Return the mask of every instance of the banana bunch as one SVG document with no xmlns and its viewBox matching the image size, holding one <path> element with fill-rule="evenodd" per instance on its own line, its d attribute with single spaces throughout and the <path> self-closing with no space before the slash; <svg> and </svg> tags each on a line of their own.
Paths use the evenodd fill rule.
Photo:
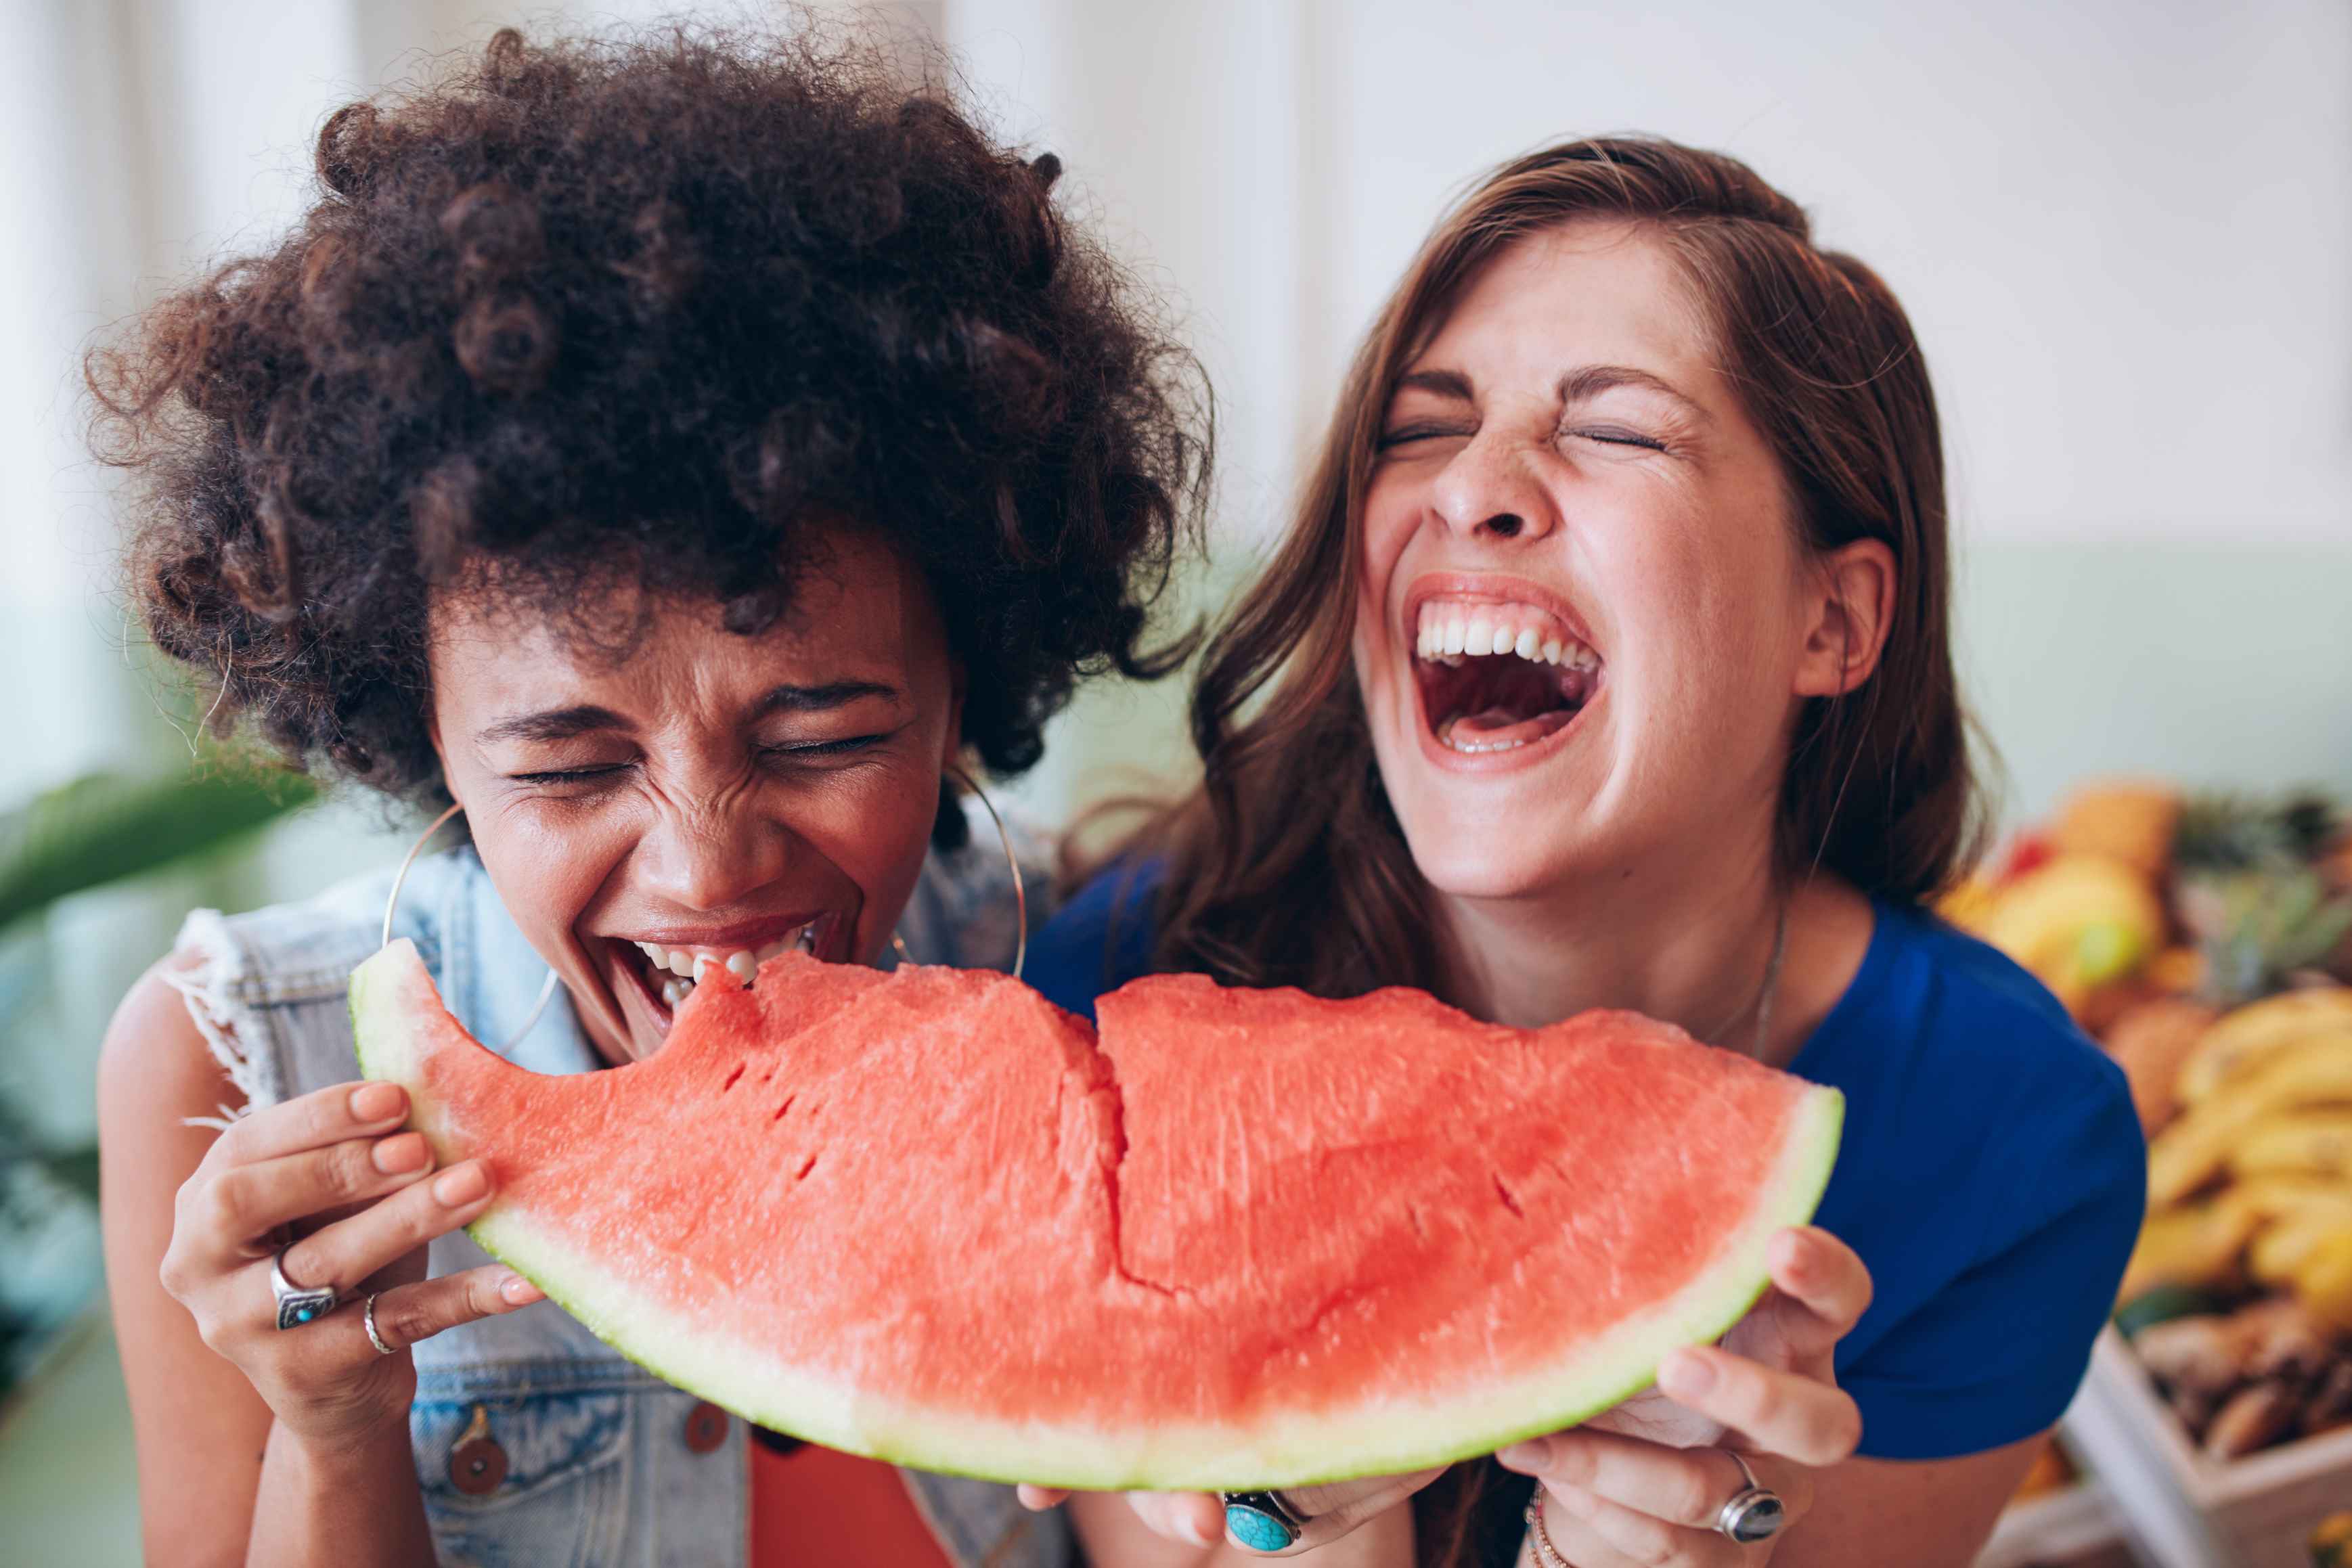
<svg viewBox="0 0 2352 1568">
<path fill-rule="evenodd" d="M 2203 1031 L 2179 1068 L 2175 1089 L 2181 1110 L 2149 1141 L 2149 1216 L 2126 1279 L 2127 1300 L 2160 1284 L 2227 1291 L 2251 1287 L 2292 1292 L 2315 1320 L 2352 1333 L 2352 987 L 2284 993 L 2232 1010 Z"/>
<path fill-rule="evenodd" d="M 2168 922 L 2154 883 L 2138 869 L 2105 854 L 2063 852 L 2031 868 L 1987 896 L 1974 917 L 1976 933 L 2026 967 L 2079 1017 L 2093 990 L 2136 973 L 2163 946 Z"/>
</svg>

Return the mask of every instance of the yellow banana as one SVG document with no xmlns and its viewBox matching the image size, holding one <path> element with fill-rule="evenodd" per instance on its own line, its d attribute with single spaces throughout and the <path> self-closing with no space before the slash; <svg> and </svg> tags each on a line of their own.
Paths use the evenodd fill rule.
<svg viewBox="0 0 2352 1568">
<path fill-rule="evenodd" d="M 2286 1213 L 2266 1223 L 2252 1238 L 2247 1250 L 2248 1273 L 2259 1283 L 2276 1286 L 2289 1284 L 2316 1252 L 2338 1235 L 2352 1231 L 2352 1190 L 2347 1190 L 2336 1201 L 2317 1203 Z"/>
<path fill-rule="evenodd" d="M 2295 1273 L 2294 1281 L 2296 1297 L 2315 1319 L 2339 1331 L 2352 1332 L 2352 1228 L 2334 1233 L 2314 1249 Z"/>
<path fill-rule="evenodd" d="M 2146 1218 L 2117 1298 L 2126 1301 L 2160 1283 L 2210 1287 L 2237 1282 L 2239 1259 L 2251 1243 L 2258 1249 L 2283 1228 L 2303 1226 L 2326 1234 L 2334 1224 L 2352 1225 L 2352 1183 L 2303 1173 L 2275 1173 L 2240 1182 L 2200 1202 L 2159 1209 Z M 2299 1260 L 2305 1238 L 2299 1234 L 2269 1242 L 2273 1248 L 2289 1249 Z M 2263 1279 L 2284 1280 L 2293 1269 L 2283 1265 Z"/>
<path fill-rule="evenodd" d="M 2231 1281 L 2239 1256 L 2263 1218 L 2247 1207 L 2219 1198 L 2153 1213 L 2144 1225 L 2119 1290 L 2118 1299 L 2127 1301 L 2156 1286 L 2165 1284 L 2209 1287 Z"/>
<path fill-rule="evenodd" d="M 2352 1198 L 2352 1186 L 2329 1176 L 2299 1172 L 2269 1173 L 2240 1181 L 2222 1191 L 2216 1201 L 2268 1221 Z"/>
<path fill-rule="evenodd" d="M 2315 1035 L 2352 1036 L 2352 987 L 2327 987 L 2283 993 L 2235 1009 L 2216 1022 L 2182 1066 L 2177 1088 L 2180 1100 L 2190 1103 L 2205 1098 L 2229 1081 L 2269 1056 Z"/>
<path fill-rule="evenodd" d="M 2352 1176 L 2352 1108 L 2275 1112 L 2249 1125 L 2230 1153 L 2227 1162 L 2231 1172 L 2242 1176 L 2273 1171 L 2303 1171 Z"/>
<path fill-rule="evenodd" d="M 2162 909 L 2149 879 L 2131 867 L 2100 854 L 2060 854 L 2000 889 L 1992 908 L 1981 915 L 1981 936 L 2071 1001 L 2090 988 L 2120 977 L 2140 966 L 2161 944 L 2166 925 Z"/>
<path fill-rule="evenodd" d="M 2149 1146 L 2149 1198 L 2152 1206 L 2162 1207 L 2178 1201 L 2219 1173 L 2247 1130 L 2272 1113 L 2306 1105 L 2352 1104 L 2352 1039 L 2323 1038 L 2281 1048 L 2247 1071 L 2241 1081 L 2189 1108 L 2153 1139 Z"/>
</svg>

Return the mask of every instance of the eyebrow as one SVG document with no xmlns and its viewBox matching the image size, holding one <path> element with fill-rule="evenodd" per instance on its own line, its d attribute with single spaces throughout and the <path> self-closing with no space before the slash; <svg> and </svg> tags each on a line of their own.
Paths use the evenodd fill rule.
<svg viewBox="0 0 2352 1568">
<path fill-rule="evenodd" d="M 635 727 L 621 714 L 596 705 L 579 705 L 507 717 L 479 730 L 476 739 L 482 745 L 517 741 L 549 743 L 602 731 L 632 732 Z M 779 712 L 813 712 L 831 710 L 869 697 L 895 698 L 898 694 L 894 686 L 872 681 L 839 681 L 815 685 L 777 685 L 762 695 L 753 706 L 751 716 L 757 718 Z"/>
<path fill-rule="evenodd" d="M 1617 387 L 1633 387 L 1652 391 L 1676 400 L 1702 421 L 1710 417 L 1701 405 L 1662 378 L 1635 367 L 1618 365 L 1590 365 L 1563 373 L 1556 384 L 1556 395 L 1565 406 Z M 1467 376 L 1454 370 L 1434 369 L 1412 371 L 1398 378 L 1397 391 L 1416 390 L 1455 401 L 1475 402 L 1475 388 Z"/>
<path fill-rule="evenodd" d="M 1474 388 L 1466 375 L 1449 370 L 1425 370 L 1410 372 L 1399 378 L 1396 390 L 1422 390 L 1446 398 L 1467 402 L 1475 401 Z"/>
<path fill-rule="evenodd" d="M 1654 392 L 1680 402 L 1702 421 L 1709 418 L 1706 411 L 1694 400 L 1664 380 L 1650 372 L 1633 367 L 1616 365 L 1584 366 L 1563 375 L 1557 384 L 1557 392 L 1564 406 L 1620 386 L 1634 387 Z"/>
<path fill-rule="evenodd" d="M 555 741 L 603 730 L 625 730 L 632 727 L 625 718 L 611 710 L 593 705 L 581 705 L 564 708 L 545 710 L 502 719 L 477 732 L 477 743 L 488 744 L 508 741 Z"/>
</svg>

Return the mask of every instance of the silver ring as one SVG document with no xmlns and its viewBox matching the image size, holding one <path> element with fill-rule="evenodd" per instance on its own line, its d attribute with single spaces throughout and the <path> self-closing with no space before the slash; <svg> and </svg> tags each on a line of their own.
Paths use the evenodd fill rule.
<svg viewBox="0 0 2352 1568">
<path fill-rule="evenodd" d="M 1785 1504 L 1778 1493 L 1758 1484 L 1746 1460 L 1738 1452 L 1723 1449 L 1739 1467 L 1745 1484 L 1718 1511 L 1714 1524 L 1714 1530 L 1737 1544 L 1748 1544 L 1767 1541 L 1778 1533 L 1786 1521 Z"/>
<path fill-rule="evenodd" d="M 340 1302 L 339 1291 L 331 1284 L 310 1289 L 294 1285 L 286 1276 L 281 1266 L 289 1245 L 273 1252 L 270 1264 L 270 1286 L 276 1308 L 276 1328 L 282 1332 L 311 1322 L 331 1312 Z"/>
<path fill-rule="evenodd" d="M 1289 1504 L 1279 1490 L 1221 1492 L 1228 1534 L 1240 1545 L 1255 1552 L 1272 1553 L 1286 1551 L 1299 1542 L 1308 1521 Z"/>
<path fill-rule="evenodd" d="M 397 1354 L 395 1348 L 386 1343 L 379 1333 L 374 1317 L 375 1305 L 379 1293 L 372 1292 L 366 1297 L 363 1312 L 363 1326 L 367 1336 L 376 1351 L 381 1354 L 388 1356 Z"/>
</svg>

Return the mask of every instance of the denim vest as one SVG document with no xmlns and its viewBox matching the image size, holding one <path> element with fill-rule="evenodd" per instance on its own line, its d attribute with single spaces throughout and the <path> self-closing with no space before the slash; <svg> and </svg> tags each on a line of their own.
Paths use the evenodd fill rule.
<svg viewBox="0 0 2352 1568">
<path fill-rule="evenodd" d="M 603 1344 L 551 1301 L 445 1332 L 415 1346 L 418 1387 L 410 1419 L 413 1453 L 441 1563 L 485 1568 L 740 1568 L 748 1555 L 750 1449 L 746 1423 L 660 1381 Z M 352 880 L 312 900 L 229 917 L 207 909 L 190 915 L 179 946 L 199 961 L 180 983 L 201 1032 L 254 1107 L 359 1077 L 347 1001 L 348 974 L 379 946 L 388 873 Z M 548 970 L 509 918 L 479 861 L 468 847 L 418 861 L 405 883 L 394 933 L 414 939 L 453 1014 L 495 1050 L 529 1019 Z M 1008 869 L 993 826 L 977 814 L 969 848 L 931 856 L 898 929 L 916 958 L 969 967 L 1008 967 L 1016 929 Z M 909 1495 L 949 1560 L 964 1568 L 1063 1568 L 1076 1557 L 1062 1518 L 1023 1511 L 1007 1486 L 903 1470 Z M 560 986 L 543 1014 L 505 1054 L 534 1072 L 578 1072 L 602 1065 Z M 491 1261 L 462 1231 L 432 1243 L 429 1270 L 438 1276 Z M 1042 919 L 1049 877 L 1040 857 L 1023 853 L 1032 925 Z"/>
</svg>

